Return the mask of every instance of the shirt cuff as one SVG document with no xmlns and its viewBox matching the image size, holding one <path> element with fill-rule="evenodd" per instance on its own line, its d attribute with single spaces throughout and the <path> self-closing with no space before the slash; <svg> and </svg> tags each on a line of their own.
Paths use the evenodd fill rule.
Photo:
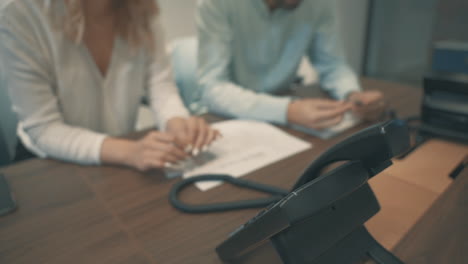
<svg viewBox="0 0 468 264">
<path fill-rule="evenodd" d="M 293 98 L 287 97 L 268 97 L 263 100 L 256 110 L 257 116 L 258 114 L 258 119 L 282 125 L 287 125 L 287 115 L 288 107 L 292 99 Z"/>
<path fill-rule="evenodd" d="M 160 131 L 165 131 L 167 126 L 167 123 L 170 119 L 178 117 L 185 118 L 189 118 L 190 116 L 189 112 L 184 108 L 180 108 L 178 111 L 174 111 L 162 113 L 157 114 L 156 122 Z M 157 110 L 152 110 L 155 111 Z"/>
<path fill-rule="evenodd" d="M 347 79 L 349 78 L 338 81 L 334 84 L 337 88 L 333 90 L 332 95 L 335 99 L 339 100 L 343 100 L 347 99 L 348 95 L 353 92 L 358 92 L 362 91 L 362 90 L 357 80 L 355 78 Z"/>
<path fill-rule="evenodd" d="M 104 141 L 108 136 L 104 134 L 97 134 L 93 139 L 93 141 L 92 146 L 93 146 L 91 151 L 92 155 L 90 162 L 90 164 L 95 165 L 102 165 L 101 154 L 102 145 Z"/>
<path fill-rule="evenodd" d="M 164 131 L 166 129 L 167 123 L 170 119 L 177 117 L 187 118 L 190 117 L 190 113 L 184 105 L 178 93 L 174 93 L 167 98 L 163 103 L 156 101 L 151 102 L 150 107 L 153 113 L 157 126 L 160 131 Z"/>
</svg>

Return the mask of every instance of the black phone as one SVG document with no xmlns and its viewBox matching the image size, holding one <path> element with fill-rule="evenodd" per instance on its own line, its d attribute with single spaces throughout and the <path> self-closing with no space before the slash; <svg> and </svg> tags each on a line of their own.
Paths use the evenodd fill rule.
<svg viewBox="0 0 468 264">
<path fill-rule="evenodd" d="M 325 152 L 310 165 L 296 183 L 292 190 L 294 190 L 315 179 L 320 175 L 320 171 L 326 166 L 335 162 L 346 161 L 360 160 L 369 172 L 371 177 L 379 173 L 392 164 L 391 161 L 392 158 L 402 154 L 409 149 L 410 145 L 409 129 L 405 122 L 401 120 L 391 120 L 384 123 L 374 125 L 360 131 L 333 146 Z"/>
<path fill-rule="evenodd" d="M 13 196 L 9 185 L 4 175 L 0 173 L 0 216 L 2 216 L 10 213 L 14 211 L 17 207 L 15 200 Z"/>
<path fill-rule="evenodd" d="M 399 120 L 391 120 L 362 130 L 333 146 L 312 162 L 287 195 L 277 202 L 272 204 L 237 229 L 223 242 L 216 248 L 219 258 L 228 263 L 276 263 L 297 264 L 316 263 L 325 264 L 358 263 L 362 257 L 370 257 L 382 264 L 403 264 L 399 259 L 380 245 L 365 228 L 364 224 L 381 209 L 377 199 L 368 183 L 369 179 L 392 165 L 392 158 L 406 152 L 410 145 L 410 134 L 406 123 Z M 332 170 L 322 174 L 323 169 L 336 162 L 345 162 Z"/>
</svg>

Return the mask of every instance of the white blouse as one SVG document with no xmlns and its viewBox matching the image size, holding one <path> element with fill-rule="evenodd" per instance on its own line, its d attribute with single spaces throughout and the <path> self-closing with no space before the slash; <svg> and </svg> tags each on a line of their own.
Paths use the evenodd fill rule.
<svg viewBox="0 0 468 264">
<path fill-rule="evenodd" d="M 24 145 L 30 150 L 41 157 L 50 157 L 85 164 L 99 164 L 101 144 L 107 135 L 113 136 L 126 134 L 134 130 L 141 98 L 147 95 L 158 126 L 163 129 L 168 119 L 178 116 L 185 117 L 190 115 L 183 104 L 173 80 L 170 63 L 166 53 L 162 30 L 159 22 L 155 20 L 154 29 L 156 50 L 152 56 L 145 52 L 132 50 L 122 39 L 116 37 L 112 54 L 111 63 L 105 76 L 102 75 L 85 45 L 76 45 L 61 32 L 54 27 L 44 5 L 48 0 L 13 0 L 6 4 L 0 13 L 0 55 L 5 68 L 6 81 L 13 107 L 19 118 L 17 133 Z"/>
</svg>

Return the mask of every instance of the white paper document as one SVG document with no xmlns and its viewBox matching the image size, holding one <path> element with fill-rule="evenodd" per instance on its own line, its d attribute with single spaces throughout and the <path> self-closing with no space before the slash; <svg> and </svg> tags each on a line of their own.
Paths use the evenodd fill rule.
<svg viewBox="0 0 468 264">
<path fill-rule="evenodd" d="M 360 119 L 355 116 L 351 113 L 347 112 L 349 113 L 345 113 L 343 120 L 338 124 L 332 127 L 322 130 L 316 130 L 304 127 L 297 125 L 292 125 L 291 128 L 313 136 L 315 136 L 321 139 L 328 139 L 333 137 L 353 127 L 359 123 Z"/>
<path fill-rule="evenodd" d="M 272 125 L 263 122 L 242 120 L 231 120 L 213 124 L 214 128 L 220 131 L 223 137 L 212 145 L 209 151 L 200 155 L 192 160 L 185 170 L 183 176 L 185 178 L 203 174 L 228 174 L 235 177 L 239 177 L 265 166 L 295 154 L 311 148 L 311 144 L 288 134 Z M 205 191 L 219 185 L 221 182 L 200 182 L 196 184 L 199 189 Z"/>
</svg>

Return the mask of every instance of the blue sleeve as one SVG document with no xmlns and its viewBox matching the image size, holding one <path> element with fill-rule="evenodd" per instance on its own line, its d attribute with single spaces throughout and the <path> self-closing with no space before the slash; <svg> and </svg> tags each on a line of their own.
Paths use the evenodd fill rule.
<svg viewBox="0 0 468 264">
<path fill-rule="evenodd" d="M 234 83 L 231 78 L 230 71 L 230 66 L 232 55 L 231 47 L 233 35 L 228 18 L 228 4 L 234 4 L 238 1 L 208 0 L 199 2 L 197 17 L 198 36 L 199 40 L 198 47 L 198 83 L 202 92 L 202 102 L 207 105 L 210 111 L 227 116 L 242 118 L 253 119 L 284 124 L 287 122 L 287 109 L 291 98 L 274 96 L 262 93 L 257 93 Z"/>
<path fill-rule="evenodd" d="M 323 3 L 323 8 L 317 26 L 318 27 L 311 42 L 308 55 L 311 62 L 319 75 L 320 83 L 323 89 L 336 99 L 345 99 L 349 93 L 361 90 L 356 74 L 352 70 L 347 63 L 345 57 L 341 44 L 336 17 L 336 6 L 334 1 L 328 1 Z"/>
</svg>

